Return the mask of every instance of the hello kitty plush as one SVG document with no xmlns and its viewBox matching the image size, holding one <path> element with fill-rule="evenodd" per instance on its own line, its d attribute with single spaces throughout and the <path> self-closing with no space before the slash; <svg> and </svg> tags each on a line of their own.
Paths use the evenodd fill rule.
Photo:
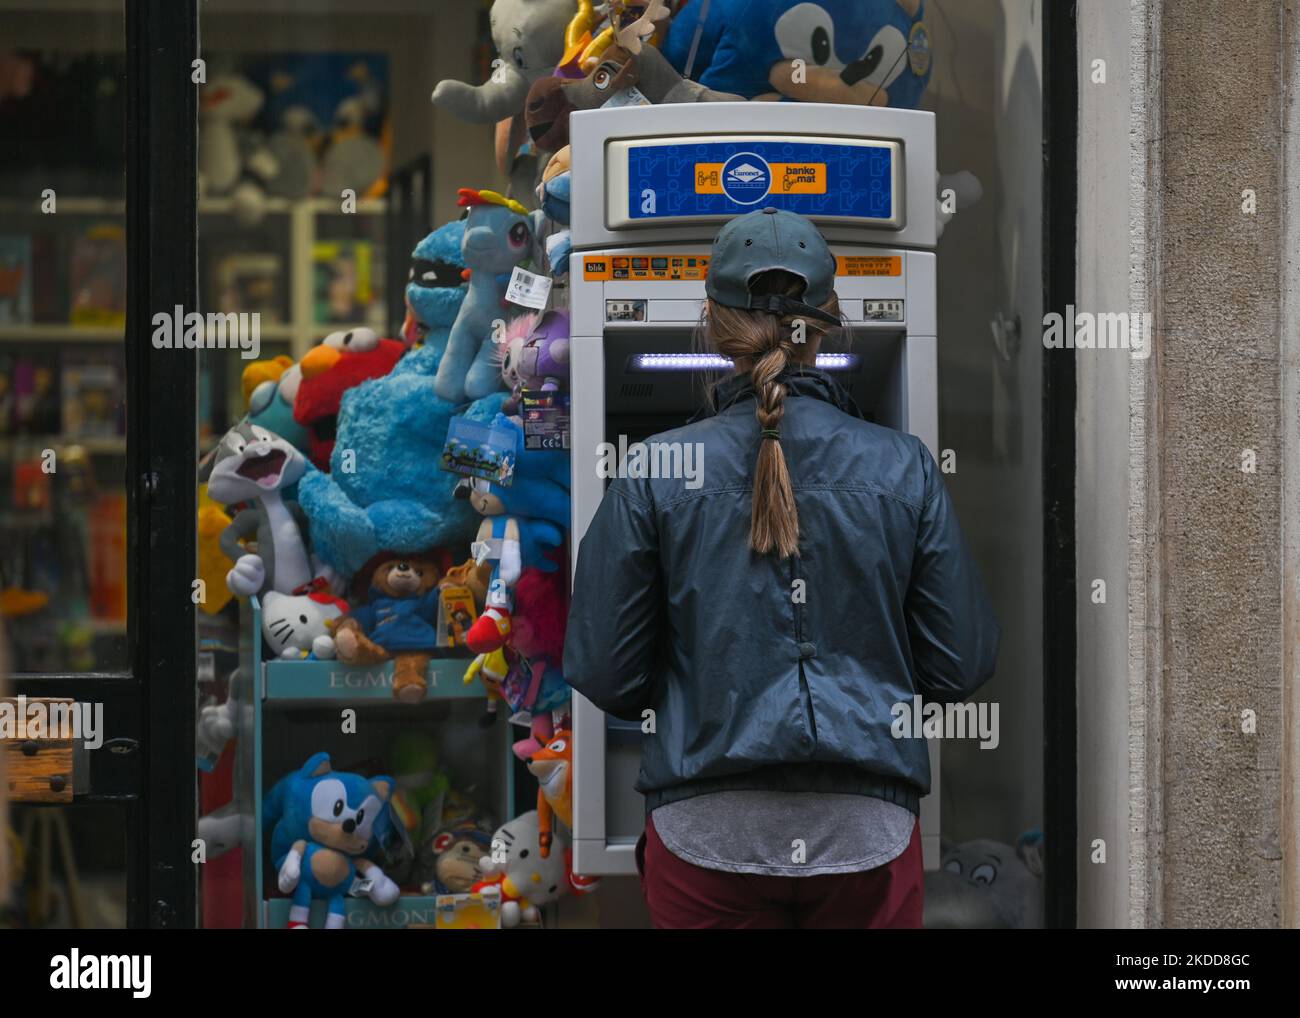
<svg viewBox="0 0 1300 1018">
<path fill-rule="evenodd" d="M 349 611 L 348 602 L 330 595 L 328 590 L 316 590 L 310 593 L 286 595 L 269 590 L 262 598 L 262 621 L 263 639 L 272 657 L 288 660 L 300 660 L 309 657 L 319 660 L 333 660 L 336 655 L 333 634 L 335 622 Z"/>
<path fill-rule="evenodd" d="M 571 869 L 571 851 L 566 840 L 557 831 L 548 857 L 543 858 L 541 849 L 538 813 L 533 809 L 503 825 L 493 834 L 490 853 L 478 861 L 485 878 L 473 886 L 473 892 L 498 887 L 502 900 L 502 926 L 515 927 L 522 921 L 534 923 L 540 919 L 540 907 L 558 899 L 567 892 L 587 893 L 595 889 L 599 879 L 576 876 Z"/>
</svg>

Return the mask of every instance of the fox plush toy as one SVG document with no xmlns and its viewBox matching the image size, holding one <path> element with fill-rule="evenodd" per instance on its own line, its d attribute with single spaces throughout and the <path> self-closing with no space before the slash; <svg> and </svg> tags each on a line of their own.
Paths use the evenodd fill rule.
<svg viewBox="0 0 1300 1018">
<path fill-rule="evenodd" d="M 527 760 L 527 768 L 539 781 L 537 809 L 541 858 L 548 858 L 553 840 L 553 817 L 557 816 L 568 827 L 572 828 L 572 734 L 568 731 L 559 729 L 549 743 Z"/>
</svg>

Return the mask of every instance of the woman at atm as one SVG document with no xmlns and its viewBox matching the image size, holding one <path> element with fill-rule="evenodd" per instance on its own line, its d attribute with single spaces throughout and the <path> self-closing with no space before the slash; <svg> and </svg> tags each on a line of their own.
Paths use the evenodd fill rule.
<svg viewBox="0 0 1300 1018">
<path fill-rule="evenodd" d="M 716 237 L 708 277 L 704 337 L 736 367 L 692 423 L 648 441 L 694 445 L 703 479 L 621 477 L 612 483 L 580 546 L 565 653 L 565 674 L 572 685 L 605 712 L 642 723 L 644 735 L 638 790 L 645 796 L 648 819 L 636 856 L 651 919 L 660 928 L 916 927 L 921 924 L 923 896 L 918 800 L 930 789 L 925 740 L 894 736 L 895 704 L 963 701 L 992 675 L 1000 633 L 936 463 L 919 438 L 866 422 L 846 392 L 814 363 L 822 337 L 841 324 L 834 287 L 836 262 L 820 232 L 803 217 L 769 208 L 731 220 Z"/>
</svg>

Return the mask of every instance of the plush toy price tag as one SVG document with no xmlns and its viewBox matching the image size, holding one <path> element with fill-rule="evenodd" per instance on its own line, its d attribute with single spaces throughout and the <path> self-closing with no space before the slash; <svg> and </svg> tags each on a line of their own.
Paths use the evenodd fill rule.
<svg viewBox="0 0 1300 1018">
<path fill-rule="evenodd" d="M 535 274 L 517 266 L 513 269 L 506 293 L 506 301 L 521 306 L 541 310 L 545 309 L 548 301 L 553 281 L 548 277 Z"/>
<path fill-rule="evenodd" d="M 636 106 L 645 106 L 652 105 L 651 101 L 638 89 L 634 85 L 615 94 L 604 104 L 604 108 L 618 108 Z"/>
<path fill-rule="evenodd" d="M 481 478 L 507 487 L 512 481 L 516 455 L 517 433 L 507 428 L 475 422 L 463 417 L 453 417 L 449 423 L 448 433 L 441 459 L 441 469 L 469 477 Z"/>
</svg>

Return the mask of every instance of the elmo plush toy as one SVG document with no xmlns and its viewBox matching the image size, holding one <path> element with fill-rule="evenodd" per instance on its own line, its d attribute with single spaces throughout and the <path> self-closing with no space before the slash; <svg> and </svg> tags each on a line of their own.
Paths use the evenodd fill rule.
<svg viewBox="0 0 1300 1018">
<path fill-rule="evenodd" d="M 373 329 L 359 328 L 343 332 L 332 333 L 303 357 L 300 363 L 302 378 L 294 404 L 294 420 L 308 430 L 309 458 L 319 470 L 328 471 L 336 437 L 338 415 L 343 393 L 367 380 L 387 376 L 405 352 L 404 344 L 395 340 L 380 339 Z"/>
</svg>

